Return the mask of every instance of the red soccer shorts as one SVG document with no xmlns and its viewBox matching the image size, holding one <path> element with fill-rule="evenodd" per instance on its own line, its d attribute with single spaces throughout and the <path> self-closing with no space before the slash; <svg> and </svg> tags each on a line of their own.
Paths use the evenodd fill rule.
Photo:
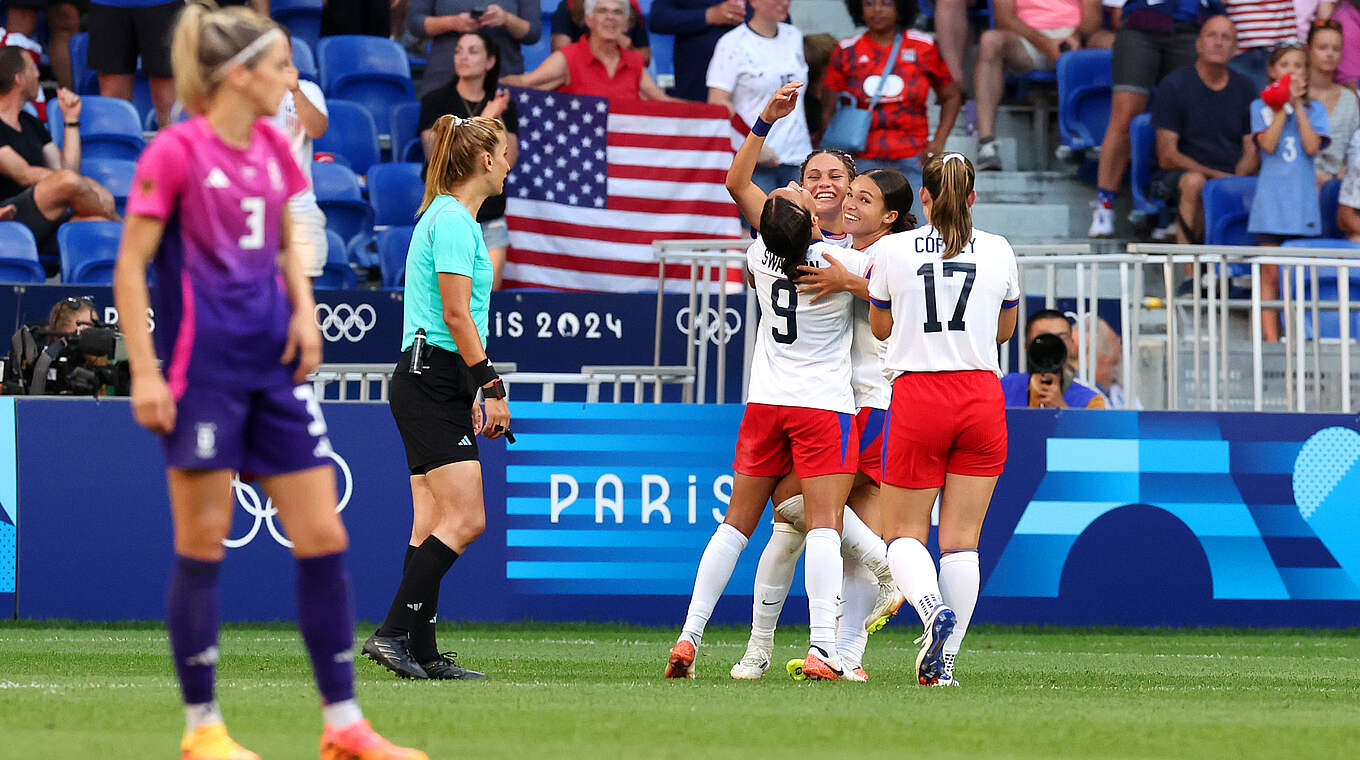
<svg viewBox="0 0 1360 760">
<path fill-rule="evenodd" d="M 866 407 L 860 409 L 856 416 L 859 438 L 859 449 L 858 472 L 865 474 L 873 480 L 876 485 L 882 482 L 882 464 L 883 436 L 887 414 L 886 410 Z"/>
<path fill-rule="evenodd" d="M 749 403 L 746 407 L 739 431 L 733 470 L 740 474 L 756 477 L 779 477 L 793 470 L 800 479 L 835 474 L 854 474 L 858 465 L 858 430 L 852 415 L 827 410 Z"/>
<path fill-rule="evenodd" d="M 894 380 L 883 450 L 883 483 L 912 490 L 943 487 L 946 473 L 977 477 L 999 476 L 1004 470 L 1008 447 L 1003 391 L 995 374 L 987 371 L 909 372 Z"/>
</svg>

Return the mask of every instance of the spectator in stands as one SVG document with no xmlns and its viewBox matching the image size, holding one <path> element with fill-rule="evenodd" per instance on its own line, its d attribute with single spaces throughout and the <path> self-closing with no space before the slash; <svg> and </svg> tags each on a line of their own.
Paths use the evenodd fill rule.
<svg viewBox="0 0 1360 760">
<path fill-rule="evenodd" d="M 1034 345 L 1035 338 L 1041 335 L 1058 336 L 1065 349 L 1065 355 L 1060 363 L 1061 370 L 1031 373 L 1021 372 L 1007 374 L 1001 381 L 1007 407 L 1073 408 L 1104 409 L 1107 405 L 1104 397 L 1097 391 L 1077 381 L 1074 373 L 1065 358 L 1076 355 L 1071 322 L 1061 311 L 1044 309 L 1034 313 L 1027 319 L 1025 331 L 1027 350 Z"/>
<path fill-rule="evenodd" d="M 1273 49 L 1284 42 L 1299 39 L 1295 19 L 1294 0 L 1224 0 L 1228 14 L 1238 29 L 1238 53 L 1229 64 L 1231 68 L 1247 77 L 1259 91 L 1269 83 L 1267 72 L 1267 59 Z"/>
<path fill-rule="evenodd" d="M 966 82 L 964 65 L 969 41 L 970 23 L 968 15 L 971 9 L 987 7 L 986 0 L 939 0 L 934 4 L 935 12 L 934 18 L 936 38 L 941 56 L 955 82 Z"/>
<path fill-rule="evenodd" d="M 714 49 L 707 76 L 708 102 L 726 107 L 749 126 L 754 125 L 768 101 L 781 86 L 793 81 L 807 82 L 808 74 L 801 31 L 782 21 L 787 17 L 789 0 L 748 0 L 752 15 L 748 22 L 722 35 Z M 798 108 L 770 128 L 753 180 L 766 193 L 800 179 L 800 165 L 812 149 L 805 110 Z"/>
<path fill-rule="evenodd" d="M 1105 397 L 1106 408 L 1113 409 L 1133 408 L 1140 409 L 1142 405 L 1135 399 L 1126 398 L 1121 381 L 1122 358 L 1122 338 L 1104 319 L 1096 318 L 1095 323 L 1096 354 L 1094 358 L 1095 365 L 1091 374 L 1095 389 Z M 1076 353 L 1081 351 L 1080 333 L 1072 332 L 1072 344 Z M 1075 360 L 1068 362 L 1075 372 L 1076 364 Z M 1091 323 L 1088 314 L 1087 325 Z"/>
<path fill-rule="evenodd" d="M 1330 18 L 1342 25 L 1344 41 L 1342 55 L 1338 70 L 1338 82 L 1344 86 L 1355 88 L 1360 77 L 1360 0 L 1339 0 Z"/>
<path fill-rule="evenodd" d="M 655 83 L 646 71 L 641 55 L 621 44 L 627 37 L 626 25 L 630 9 L 627 0 L 585 0 L 586 20 L 589 34 L 553 53 L 533 72 L 500 78 L 505 84 L 569 93 L 629 100 L 641 99 L 663 101 L 678 100 L 665 94 Z"/>
<path fill-rule="evenodd" d="M 21 47 L 0 47 L 0 209 L 14 205 L 14 219 L 23 223 L 31 230 L 41 251 L 55 254 L 55 230 L 73 215 L 94 218 L 116 218 L 114 199 L 109 191 L 91 179 L 80 176 L 81 144 L 79 129 L 80 97 L 65 88 L 58 90 L 58 100 L 65 120 L 64 145 L 59 151 L 42 122 L 22 110 L 38 89 L 38 71 L 30 56 Z"/>
<path fill-rule="evenodd" d="M 421 97 L 452 80 L 454 53 L 460 34 L 480 30 L 486 31 L 496 43 L 499 66 L 502 74 L 521 74 L 524 70 L 524 59 L 520 45 L 532 45 L 541 38 L 542 14 L 539 0 L 501 0 L 500 4 L 486 4 L 485 0 L 411 0 L 406 22 L 408 30 L 418 38 L 433 38 L 427 65 L 419 90 Z"/>
<path fill-rule="evenodd" d="M 1338 4 L 1330 0 L 1293 0 L 1297 30 L 1297 39 L 1304 40 L 1308 38 L 1310 27 L 1316 21 L 1324 21 L 1331 18 Z"/>
<path fill-rule="evenodd" d="M 562 0 L 551 18 L 551 50 L 556 51 L 567 45 L 580 39 L 587 31 L 585 24 L 584 0 Z M 650 41 L 642 14 L 635 0 L 630 2 L 627 36 L 620 40 L 621 46 L 635 50 L 641 55 L 645 66 L 649 65 L 651 60 Z"/>
<path fill-rule="evenodd" d="M 1314 21 L 1308 32 L 1308 92 L 1310 97 L 1326 106 L 1331 140 L 1317 155 L 1314 160 L 1317 181 L 1320 185 L 1341 175 L 1347 147 L 1351 136 L 1360 126 L 1360 100 L 1354 91 L 1337 83 L 1337 72 L 1343 45 L 1342 29 L 1339 23 L 1331 20 Z"/>
<path fill-rule="evenodd" d="M 509 164 L 513 167 L 517 159 L 518 111 L 507 90 L 497 88 L 499 81 L 499 63 L 493 41 L 484 31 L 460 34 L 455 50 L 454 79 L 447 85 L 422 97 L 418 126 L 426 159 L 432 154 L 436 123 L 442 115 L 451 114 L 459 118 L 486 117 L 500 120 L 504 126 Z M 500 289 L 509 243 L 506 215 L 506 195 L 502 193 L 485 199 L 476 216 L 493 266 L 493 289 Z"/>
<path fill-rule="evenodd" d="M 155 0 L 92 0 L 88 16 L 88 67 L 98 73 L 100 94 L 132 101 L 139 58 L 142 71 L 146 74 L 158 125 L 170 124 L 170 111 L 175 99 L 174 83 L 170 55 L 170 40 L 173 27 L 184 4 L 182 0 L 160 3 Z"/>
<path fill-rule="evenodd" d="M 1321 226 L 1318 191 L 1313 158 L 1329 140 L 1327 113 L 1324 104 L 1309 97 L 1307 53 L 1294 44 L 1274 48 L 1268 59 L 1268 70 L 1272 80 L 1278 84 L 1285 76 L 1290 77 L 1288 102 L 1269 106 L 1259 97 L 1250 106 L 1251 129 L 1261 155 L 1261 171 L 1248 222 L 1248 231 L 1255 235 L 1257 245 L 1279 245 L 1288 238 L 1321 235 Z M 1279 266 L 1265 264 L 1261 269 L 1260 291 L 1263 299 L 1272 300 L 1278 297 Z M 1266 341 L 1278 341 L 1280 336 L 1278 314 L 1272 309 L 1263 312 L 1263 335 Z"/>
<path fill-rule="evenodd" d="M 1193 64 L 1174 71 L 1161 82 L 1152 109 L 1152 124 L 1155 129 L 1159 170 L 1153 174 L 1153 191 L 1177 209 L 1177 241 L 1182 244 L 1202 242 L 1203 231 L 1202 190 L 1207 179 L 1254 174 L 1258 165 L 1256 145 L 1252 138 L 1248 107 L 1256 95 L 1256 88 L 1243 76 L 1227 67 L 1235 49 L 1235 26 L 1227 16 L 1219 15 L 1206 20 L 1197 39 L 1198 60 Z"/>
<path fill-rule="evenodd" d="M 1346 151 L 1346 164 L 1348 168 L 1342 181 L 1337 212 L 1336 222 L 1342 233 L 1355 242 L 1360 242 L 1360 131 L 1356 131 L 1350 139 Z"/>
<path fill-rule="evenodd" d="M 327 259 L 329 247 L 325 216 L 317 204 L 312 174 L 313 152 L 313 140 L 324 135 L 329 125 L 329 116 L 324 95 L 319 86 L 312 82 L 294 76 L 291 89 L 285 95 L 277 112 L 269 121 L 288 138 L 291 152 L 307 183 L 307 189 L 292 197 L 288 204 L 294 237 L 300 247 L 308 276 L 314 279 L 322 275 Z"/>
<path fill-rule="evenodd" d="M 1003 169 L 995 139 L 995 125 L 998 108 L 1004 91 L 1006 71 L 1047 71 L 1055 69 L 1058 57 L 1065 51 L 1083 48 L 1109 48 L 1113 43 L 1115 35 L 1101 27 L 1101 0 L 995 0 L 992 4 L 996 27 L 983 32 L 979 42 L 977 60 L 974 70 L 974 96 L 977 104 L 979 147 L 975 166 L 978 171 Z"/>
<path fill-rule="evenodd" d="M 69 46 L 71 37 L 80 30 L 80 7 L 71 0 L 7 0 L 8 11 L 5 23 L 7 32 L 21 34 L 30 39 L 34 38 L 37 31 L 40 11 L 45 11 L 48 34 L 47 50 L 53 73 L 59 85 L 74 91 L 80 83 L 74 82 Z"/>
<path fill-rule="evenodd" d="M 1092 237 L 1111 237 L 1114 233 L 1114 202 L 1128 166 L 1130 154 L 1130 125 L 1134 117 L 1144 111 L 1149 97 L 1159 81 L 1171 72 L 1195 62 L 1198 34 L 1201 24 L 1211 15 L 1224 12 L 1220 0 L 1179 0 L 1175 3 L 1152 0 L 1127 0 L 1122 9 L 1119 28 L 1113 48 L 1113 88 L 1110 119 L 1100 149 L 1097 184 L 1098 193 L 1088 234 Z"/>
<path fill-rule="evenodd" d="M 388 37 L 391 31 L 391 15 L 393 6 L 397 4 L 391 0 L 323 0 L 320 34 L 324 36 L 343 35 L 366 35 L 382 37 Z"/>
<path fill-rule="evenodd" d="M 857 169 L 860 173 L 877 168 L 895 168 L 907 177 L 913 189 L 922 187 L 922 166 L 929 157 L 942 151 L 962 104 L 962 95 L 929 36 L 912 30 L 918 8 L 916 0 L 845 0 L 854 23 L 867 26 L 867 31 L 844 40 L 833 55 L 826 75 L 821 105 L 824 125 L 830 119 L 841 93 L 852 95 L 858 108 L 867 108 L 875 92 L 894 42 L 901 37 L 899 56 L 877 104 L 863 152 L 855 156 Z M 941 106 L 940 117 L 933 139 L 929 135 L 927 104 L 932 89 Z M 913 211 L 919 211 L 919 199 L 913 203 Z"/>
<path fill-rule="evenodd" d="M 675 84 L 669 92 L 680 99 L 703 102 L 708 99 L 707 72 L 717 42 L 726 32 L 747 19 L 750 10 L 745 0 L 654 0 L 650 13 L 650 30 L 655 33 L 675 35 L 673 55 L 675 71 Z"/>
</svg>

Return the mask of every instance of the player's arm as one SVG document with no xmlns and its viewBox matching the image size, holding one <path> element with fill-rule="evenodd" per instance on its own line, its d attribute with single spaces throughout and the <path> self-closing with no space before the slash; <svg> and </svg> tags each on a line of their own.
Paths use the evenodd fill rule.
<svg viewBox="0 0 1360 760">
<path fill-rule="evenodd" d="M 126 219 L 113 274 L 113 294 L 120 317 L 120 328 L 127 351 L 132 387 L 132 409 L 137 422 L 153 432 L 163 434 L 172 432 L 175 422 L 175 403 L 159 367 L 146 317 L 149 311 L 149 293 L 145 273 L 161 243 L 165 224 L 158 218 L 137 214 Z"/>
<path fill-rule="evenodd" d="M 482 343 L 480 335 L 470 310 L 472 291 L 472 280 L 470 276 L 438 271 L 438 279 L 442 310 L 442 318 L 466 365 L 472 368 L 488 359 Z M 486 412 L 480 432 L 490 438 L 496 438 L 509 429 L 510 413 L 506 400 L 493 397 L 489 393 L 485 393 Z M 485 390 L 495 385 L 484 385 Z"/>
<path fill-rule="evenodd" d="M 735 156 L 726 177 L 726 186 L 742 214 L 757 232 L 761 212 L 767 195 L 751 180 L 765 144 L 765 136 L 756 134 L 754 130 L 748 134 Z M 760 119 L 769 125 L 792 112 L 797 105 L 798 93 L 803 83 L 794 81 L 780 87 L 772 97 L 763 110 Z"/>
<path fill-rule="evenodd" d="M 800 293 L 812 293 L 811 304 L 828 295 L 839 292 L 849 292 L 861 300 L 869 301 L 869 279 L 852 272 L 832 254 L 823 252 L 823 257 L 827 262 L 827 267 L 816 267 L 804 265 L 797 268 L 804 274 L 798 280 Z"/>
<path fill-rule="evenodd" d="M 885 340 L 891 335 L 894 322 L 890 305 L 879 305 L 887 303 L 871 299 L 869 315 L 870 327 L 875 337 L 879 340 Z"/>
<path fill-rule="evenodd" d="M 322 355 L 322 343 L 319 328 L 316 323 L 314 299 L 311 280 L 306 273 L 306 263 L 303 259 L 303 253 L 293 235 L 293 224 L 289 209 L 285 206 L 282 214 L 280 244 L 280 268 L 284 275 L 286 292 L 292 306 L 292 316 L 290 320 L 287 343 L 280 362 L 287 364 L 296 360 L 298 364 L 293 376 L 293 382 L 300 384 L 319 366 Z"/>
<path fill-rule="evenodd" d="M 1017 324 L 1018 310 L 1018 301 L 1013 302 L 1003 302 L 998 319 L 997 336 L 997 344 L 1003 344 L 1013 337 Z"/>
</svg>

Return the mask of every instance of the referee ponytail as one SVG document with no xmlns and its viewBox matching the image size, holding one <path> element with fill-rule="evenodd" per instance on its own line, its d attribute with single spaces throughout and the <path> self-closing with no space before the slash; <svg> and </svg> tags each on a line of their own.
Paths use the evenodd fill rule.
<svg viewBox="0 0 1360 760">
<path fill-rule="evenodd" d="M 438 195 L 451 194 L 455 186 L 477 175 L 483 165 L 481 159 L 483 155 L 493 154 L 504 132 L 504 126 L 498 119 L 479 117 L 464 119 L 446 114 L 438 119 L 433 128 L 435 133 L 426 178 L 425 194 L 416 215 L 420 216 Z"/>
<path fill-rule="evenodd" d="M 923 185 L 931 200 L 927 213 L 928 221 L 940 234 L 945 246 L 943 259 L 956 257 L 968 243 L 972 233 L 971 205 L 973 198 L 975 172 L 970 160 L 958 153 L 935 154 L 926 164 L 923 171 Z"/>
</svg>

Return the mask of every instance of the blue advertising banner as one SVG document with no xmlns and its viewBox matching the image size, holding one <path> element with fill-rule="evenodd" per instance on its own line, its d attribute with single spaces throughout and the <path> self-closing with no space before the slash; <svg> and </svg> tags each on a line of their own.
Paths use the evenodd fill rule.
<svg viewBox="0 0 1360 760">
<path fill-rule="evenodd" d="M 15 422 L 15 399 L 0 397 L 0 610 L 0 614 L 15 614 L 18 545 L 17 528 L 17 436 Z"/>
<path fill-rule="evenodd" d="M 1360 626 L 1360 439 L 1353 416 L 1016 410 L 1009 412 L 1010 455 L 980 539 L 983 597 L 976 616 L 979 621 L 1062 624 Z M 485 534 L 459 562 L 443 589 L 442 618 L 487 620 L 609 620 L 680 625 L 700 554 L 723 514 L 731 489 L 730 465 L 741 406 L 514 403 L 517 444 L 482 443 L 489 522 Z M 17 590 L 19 616 L 95 619 L 161 617 L 164 580 L 172 552 L 164 474 L 155 439 L 134 426 L 124 401 L 20 400 L 14 408 L 18 433 L 18 512 L 23 514 Z M 326 404 L 343 512 L 351 537 L 350 564 L 360 618 L 380 618 L 398 581 L 410 516 L 408 481 L 400 441 L 384 404 Z M 286 619 L 293 615 L 292 566 L 272 504 L 250 486 L 240 486 L 223 579 L 223 615 L 234 620 Z M 749 621 L 753 569 L 770 530 L 766 522 L 753 538 L 713 619 L 731 624 Z M 786 623 L 806 621 L 805 605 L 790 604 Z"/>
</svg>

